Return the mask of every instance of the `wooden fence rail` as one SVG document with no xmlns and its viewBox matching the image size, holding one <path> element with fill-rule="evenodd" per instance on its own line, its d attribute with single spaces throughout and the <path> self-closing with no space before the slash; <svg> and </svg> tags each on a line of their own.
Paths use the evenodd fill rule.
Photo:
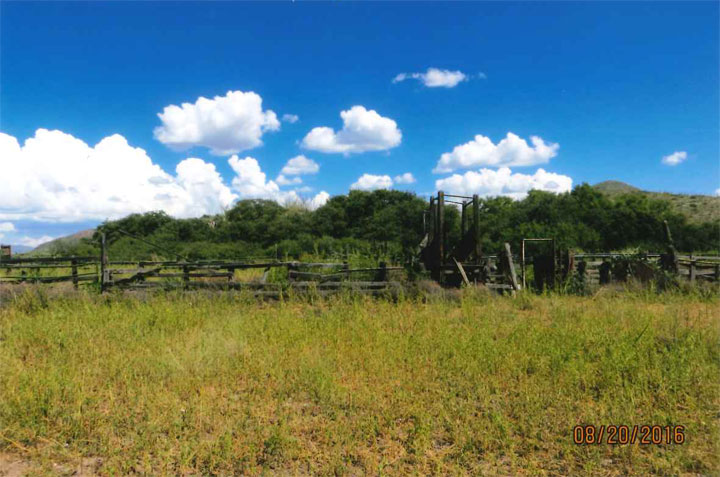
<svg viewBox="0 0 720 477">
<path fill-rule="evenodd" d="M 0 260 L 0 283 L 54 283 L 71 282 L 76 288 L 81 284 L 99 284 L 103 291 L 113 289 L 149 289 L 153 288 L 184 289 L 216 288 L 254 291 L 268 296 L 290 290 L 301 292 L 312 290 L 320 292 L 350 290 L 371 293 L 388 291 L 404 278 L 402 266 L 384 266 L 351 269 L 347 262 L 308 262 L 269 260 L 264 258 L 252 260 L 208 260 L 200 261 L 170 260 L 110 261 L 104 250 L 100 257 L 68 257 L 14 258 Z M 503 290 L 508 288 L 517 289 L 521 277 L 520 270 L 533 265 L 533 258 L 514 255 L 506 248 L 501 255 L 484 255 L 487 266 L 488 287 Z M 577 274 L 581 262 L 584 276 L 590 283 L 608 283 L 610 263 L 623 258 L 634 259 L 635 255 L 614 253 L 579 253 L 574 255 L 573 273 Z M 720 257 L 692 255 L 676 255 L 678 277 L 692 281 L 702 280 L 720 282 Z M 287 278 L 287 283 L 282 286 L 267 281 L 272 269 L 285 269 L 280 275 Z M 464 263 L 461 272 L 475 273 L 486 265 Z M 244 270 L 257 270 L 250 281 L 238 280 L 238 273 Z M 659 264 L 661 254 L 646 254 L 646 264 Z M 454 273 L 458 265 L 447 264 L 440 268 L 441 272 Z M 507 281 L 507 264 L 511 265 L 509 272 L 512 282 Z M 513 264 L 521 264 L 517 271 Z"/>
</svg>

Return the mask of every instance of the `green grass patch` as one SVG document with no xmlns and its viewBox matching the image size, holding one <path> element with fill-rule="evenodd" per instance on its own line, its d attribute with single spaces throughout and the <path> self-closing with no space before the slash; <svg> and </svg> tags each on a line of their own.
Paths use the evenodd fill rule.
<svg viewBox="0 0 720 477">
<path fill-rule="evenodd" d="M 87 457 L 102 457 L 101 474 L 257 474 L 268 472 L 315 474 L 554 474 L 643 475 L 712 474 L 717 472 L 720 353 L 719 311 L 717 299 L 671 295 L 571 297 L 550 296 L 497 297 L 474 294 L 454 302 L 420 303 L 408 300 L 395 303 L 351 297 L 307 303 L 293 301 L 258 303 L 230 294 L 180 294 L 101 297 L 82 293 L 43 299 L 29 292 L 0 308 L 0 450 L 25 456 L 38 472 L 52 472 L 52 462 L 74 462 Z M 571 439 L 575 424 L 686 425 L 685 445 L 576 446 Z"/>
</svg>

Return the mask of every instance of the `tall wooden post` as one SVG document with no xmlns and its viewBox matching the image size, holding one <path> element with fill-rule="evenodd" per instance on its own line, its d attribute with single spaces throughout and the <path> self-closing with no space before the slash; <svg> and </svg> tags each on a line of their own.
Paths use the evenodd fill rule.
<svg viewBox="0 0 720 477">
<path fill-rule="evenodd" d="M 663 268 L 677 274 L 678 272 L 678 263 L 677 254 L 671 234 L 668 222 L 665 219 L 663 222 L 664 228 L 664 232 L 666 244 L 666 253 L 662 264 Z"/>
<path fill-rule="evenodd" d="M 76 290 L 78 287 L 78 277 L 77 260 L 72 258 L 71 263 L 71 272 L 73 285 Z"/>
<path fill-rule="evenodd" d="M 386 262 L 383 261 L 379 263 L 380 269 L 378 275 L 378 281 L 382 281 L 383 282 L 387 281 L 387 273 Z"/>
<path fill-rule="evenodd" d="M 430 243 L 436 235 L 436 230 L 437 222 L 436 218 L 437 216 L 436 212 L 435 197 L 430 197 L 429 217 L 429 221 L 431 225 L 429 229 L 429 235 Z"/>
<path fill-rule="evenodd" d="M 477 263 L 479 264 L 482 253 L 481 249 L 480 226 L 480 210 L 479 197 L 476 193 L 473 196 L 473 235 L 475 243 L 474 248 Z"/>
<path fill-rule="evenodd" d="M 182 270 L 183 274 L 183 278 L 184 288 L 188 288 L 188 286 L 190 279 L 189 273 L 189 269 L 188 265 L 183 265 Z"/>
<path fill-rule="evenodd" d="M 444 264 L 444 245 L 445 241 L 444 218 L 444 191 L 438 191 L 437 212 L 437 231 L 438 235 L 437 242 L 437 249 L 438 263 L 440 271 L 440 282 L 442 283 L 444 275 L 442 267 Z"/>
<path fill-rule="evenodd" d="M 105 292 L 108 285 L 109 279 L 108 260 L 106 244 L 106 234 L 102 232 L 101 237 L 100 264 L 100 282 L 101 292 Z"/>
<path fill-rule="evenodd" d="M 689 271 L 689 281 L 693 283 L 696 279 L 696 263 L 694 259 L 692 254 L 690 254 Z"/>
<path fill-rule="evenodd" d="M 515 268 L 509 243 L 504 243 L 504 250 L 506 257 L 507 262 L 506 263 L 508 270 L 509 276 L 513 290 L 518 290 L 521 288 L 517 281 L 517 277 Z"/>
<path fill-rule="evenodd" d="M 526 281 L 526 272 L 525 249 L 525 239 L 522 239 L 521 246 L 521 272 L 522 284 L 524 290 L 527 286 Z"/>
<path fill-rule="evenodd" d="M 466 206 L 467 204 L 463 202 L 461 206 L 461 240 L 465 239 L 465 235 L 467 230 L 467 219 Z"/>
<path fill-rule="evenodd" d="M 663 221 L 665 241 L 667 245 L 674 245 L 669 226 L 667 219 Z"/>
<path fill-rule="evenodd" d="M 551 277 L 550 286 L 552 288 L 554 288 L 557 280 L 557 268 L 558 259 L 556 247 L 556 243 L 554 238 L 551 239 L 552 249 L 551 251 L 552 255 L 551 267 L 551 272 L 550 279 Z"/>
</svg>

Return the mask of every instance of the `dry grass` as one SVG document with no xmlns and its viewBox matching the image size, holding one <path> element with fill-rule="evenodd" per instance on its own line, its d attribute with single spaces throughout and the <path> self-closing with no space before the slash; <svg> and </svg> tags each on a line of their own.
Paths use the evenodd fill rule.
<svg viewBox="0 0 720 477">
<path fill-rule="evenodd" d="M 718 301 L 673 295 L 571 297 L 545 296 L 495 297 L 481 293 L 423 304 L 407 300 L 396 303 L 348 297 L 327 301 L 258 303 L 233 294 L 193 294 L 134 297 L 69 294 L 48 298 L 31 289 L 0 310 L 0 451 L 22 457 L 34 472 L 57 473 L 57 463 L 69 470 L 92 458 L 99 474 L 393 474 L 548 474 L 643 475 L 712 474 L 719 471 L 717 457 L 720 354 Z M 681 424 L 686 426 L 687 443 L 675 446 L 577 446 L 572 443 L 572 427 L 577 424 Z"/>
</svg>

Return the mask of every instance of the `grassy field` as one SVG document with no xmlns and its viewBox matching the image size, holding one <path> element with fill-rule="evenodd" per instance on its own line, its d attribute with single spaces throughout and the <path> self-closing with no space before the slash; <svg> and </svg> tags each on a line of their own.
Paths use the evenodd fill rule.
<svg viewBox="0 0 720 477">
<path fill-rule="evenodd" d="M 601 475 L 717 474 L 720 353 L 720 310 L 717 299 L 667 294 L 602 292 L 594 297 L 541 296 L 497 297 L 471 292 L 456 300 L 425 303 L 401 300 L 397 303 L 349 297 L 311 303 L 306 301 L 258 303 L 233 294 L 193 294 L 132 297 L 71 294 L 50 298 L 31 290 L 0 305 L 0 452 L 21 459 L 26 472 L 52 474 L 91 460 L 97 474 L 253 474 L 398 475 L 402 474 Z M 686 442 L 681 445 L 575 446 L 571 431 L 576 424 L 686 425 Z"/>
</svg>

